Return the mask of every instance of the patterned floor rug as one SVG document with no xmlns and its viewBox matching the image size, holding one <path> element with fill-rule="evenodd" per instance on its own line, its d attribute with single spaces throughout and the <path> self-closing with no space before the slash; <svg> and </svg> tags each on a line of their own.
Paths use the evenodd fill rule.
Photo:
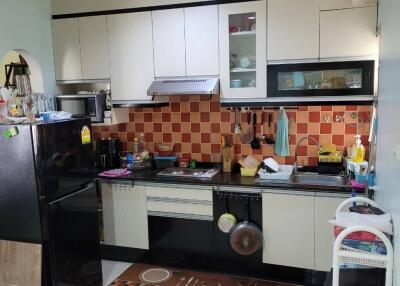
<svg viewBox="0 0 400 286">
<path fill-rule="evenodd" d="M 135 264 L 130 267 L 112 283 L 109 285 L 116 286 L 295 286 L 292 284 L 288 284 L 249 278 L 237 277 L 228 275 L 212 273 L 190 271 L 186 270 L 162 267 L 144 264 Z"/>
</svg>

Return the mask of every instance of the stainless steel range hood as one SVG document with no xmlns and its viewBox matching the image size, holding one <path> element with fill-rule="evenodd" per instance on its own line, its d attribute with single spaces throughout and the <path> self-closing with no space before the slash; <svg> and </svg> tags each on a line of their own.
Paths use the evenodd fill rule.
<svg viewBox="0 0 400 286">
<path fill-rule="evenodd" d="M 185 95 L 207 95 L 211 97 L 213 95 L 219 95 L 219 77 L 177 77 L 175 78 L 158 78 L 153 82 L 148 90 L 148 95 L 153 97 L 156 96 Z"/>
</svg>

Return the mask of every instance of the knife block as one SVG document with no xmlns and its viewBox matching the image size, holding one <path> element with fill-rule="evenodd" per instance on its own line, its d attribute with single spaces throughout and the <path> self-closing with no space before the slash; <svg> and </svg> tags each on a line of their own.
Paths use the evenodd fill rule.
<svg viewBox="0 0 400 286">
<path fill-rule="evenodd" d="M 230 147 L 223 147 L 222 150 L 223 169 L 223 172 L 229 173 L 232 172 L 234 152 L 233 146 L 228 146 Z"/>
</svg>

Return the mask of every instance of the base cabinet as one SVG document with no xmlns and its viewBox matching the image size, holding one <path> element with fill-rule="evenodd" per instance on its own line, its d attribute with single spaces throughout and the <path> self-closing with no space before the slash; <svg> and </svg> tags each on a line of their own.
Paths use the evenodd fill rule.
<svg viewBox="0 0 400 286">
<path fill-rule="evenodd" d="M 264 240 L 263 261 L 264 263 L 295 267 L 310 269 L 314 268 L 314 195 L 297 195 L 277 193 L 264 193 L 262 198 L 263 210 L 263 226 Z"/>
<path fill-rule="evenodd" d="M 342 194 L 336 194 L 312 192 L 299 192 L 289 190 L 279 193 L 271 191 L 263 194 L 263 224 L 264 242 L 263 263 L 273 264 L 329 272 L 332 265 L 333 233 L 333 227 L 328 221 L 334 219 L 336 208 L 350 195 Z"/>
<path fill-rule="evenodd" d="M 102 183 L 101 188 L 102 196 L 104 239 L 104 243 L 108 245 L 127 247 L 142 249 L 149 249 L 148 227 L 146 203 L 146 186 L 126 184 L 114 184 Z"/>
<path fill-rule="evenodd" d="M 315 199 L 315 270 L 322 271 L 330 271 L 332 264 L 333 235 L 333 226 L 327 221 L 334 219 L 337 207 L 348 197 L 339 198 L 335 197 L 330 197 L 316 196 Z"/>
</svg>

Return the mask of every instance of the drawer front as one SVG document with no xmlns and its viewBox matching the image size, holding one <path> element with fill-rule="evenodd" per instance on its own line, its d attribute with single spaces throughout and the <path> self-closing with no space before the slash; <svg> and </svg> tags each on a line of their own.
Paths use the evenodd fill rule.
<svg viewBox="0 0 400 286">
<path fill-rule="evenodd" d="M 146 189 L 147 193 L 147 197 L 171 198 L 175 199 L 190 200 L 207 201 L 212 202 L 212 187 L 208 187 L 200 188 L 199 186 L 183 185 L 162 186 L 154 185 L 147 185 Z"/>
<path fill-rule="evenodd" d="M 148 199 L 147 203 L 147 207 L 148 211 L 151 211 L 165 213 L 188 214 L 213 217 L 213 209 L 212 204 L 200 204 L 196 203 L 176 202 L 163 201 Z"/>
</svg>

